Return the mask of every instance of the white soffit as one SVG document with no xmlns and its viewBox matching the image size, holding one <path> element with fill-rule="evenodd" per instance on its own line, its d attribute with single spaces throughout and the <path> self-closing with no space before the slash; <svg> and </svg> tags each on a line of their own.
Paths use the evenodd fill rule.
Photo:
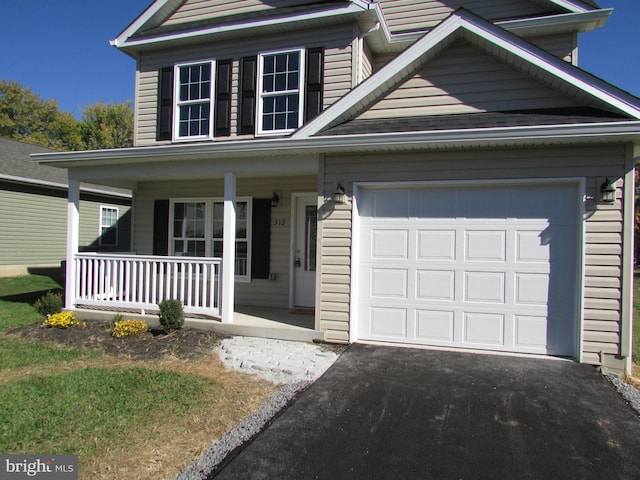
<svg viewBox="0 0 640 480">
<path fill-rule="evenodd" d="M 314 135 L 325 129 L 352 118 L 415 72 L 429 56 L 439 51 L 461 35 L 475 37 L 503 50 L 525 62 L 594 97 L 623 113 L 640 120 L 640 100 L 633 96 L 599 79 L 509 32 L 487 21 L 464 9 L 460 9 L 452 14 L 419 40 L 401 53 L 381 69 L 293 134 L 292 138 L 302 138 Z"/>
</svg>

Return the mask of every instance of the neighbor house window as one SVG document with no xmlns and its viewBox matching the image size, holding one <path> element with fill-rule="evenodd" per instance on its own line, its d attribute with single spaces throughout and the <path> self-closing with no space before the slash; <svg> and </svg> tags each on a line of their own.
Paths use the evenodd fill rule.
<svg viewBox="0 0 640 480">
<path fill-rule="evenodd" d="M 175 65 L 174 75 L 176 79 L 174 96 L 175 100 L 174 119 L 174 135 L 176 139 L 203 139 L 212 137 L 213 117 L 213 84 L 212 78 L 214 67 L 214 61 Z"/>
<path fill-rule="evenodd" d="M 100 210 L 100 229 L 99 244 L 102 246 L 118 246 L 118 208 L 102 206 Z"/>
<path fill-rule="evenodd" d="M 224 221 L 224 202 L 220 199 L 196 200 L 172 200 L 172 255 L 183 256 L 208 257 L 222 257 L 223 251 Z M 251 253 L 250 245 L 251 231 L 251 208 L 252 202 L 246 198 L 239 198 L 236 202 L 236 219 L 235 274 L 237 279 L 250 280 Z"/>
<path fill-rule="evenodd" d="M 288 133 L 301 126 L 303 109 L 302 105 L 303 93 L 302 89 L 304 73 L 303 50 L 284 51 L 260 54 L 258 58 L 258 90 L 259 94 L 258 115 L 258 133 Z"/>
</svg>

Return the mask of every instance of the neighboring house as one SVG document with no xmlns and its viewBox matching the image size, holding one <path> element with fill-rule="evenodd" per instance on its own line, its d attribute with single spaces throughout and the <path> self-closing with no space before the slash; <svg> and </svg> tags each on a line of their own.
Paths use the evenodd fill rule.
<svg viewBox="0 0 640 480">
<path fill-rule="evenodd" d="M 222 325 L 234 324 L 234 306 L 248 305 L 277 308 L 314 309 L 314 329 L 328 342 L 370 341 L 562 356 L 619 369 L 629 368 L 631 355 L 635 149 L 640 143 L 640 100 L 579 68 L 577 36 L 604 26 L 612 11 L 585 0 L 402 0 L 314 2 L 301 0 L 156 0 L 111 43 L 136 60 L 135 147 L 127 149 L 33 155 L 42 164 L 69 168 L 71 205 L 77 197 L 78 180 L 134 190 L 133 256 L 92 258 L 77 253 L 79 213 L 71 208 L 67 308 L 96 305 L 147 310 L 163 297 L 180 297 L 188 312 L 219 316 Z"/>
<path fill-rule="evenodd" d="M 53 150 L 0 137 L 0 276 L 22 275 L 44 267 L 59 267 L 66 257 L 67 217 L 67 173 L 63 170 L 33 163 L 30 159 L 30 153 L 53 153 Z M 79 205 L 83 219 L 78 233 L 81 249 L 87 251 L 130 251 L 130 219 L 131 197 L 130 191 L 96 185 L 82 184 Z"/>
</svg>

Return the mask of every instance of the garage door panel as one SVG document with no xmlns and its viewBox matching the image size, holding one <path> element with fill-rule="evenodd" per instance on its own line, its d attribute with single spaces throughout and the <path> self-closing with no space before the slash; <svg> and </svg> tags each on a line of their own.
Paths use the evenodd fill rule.
<svg viewBox="0 0 640 480">
<path fill-rule="evenodd" d="M 506 231 L 467 231 L 465 242 L 465 260 L 470 261 L 505 261 L 506 257 Z"/>
<path fill-rule="evenodd" d="M 424 342 L 440 342 L 452 343 L 454 340 L 454 311 L 424 310 L 416 310 L 416 332 L 415 334 L 416 340 Z"/>
<path fill-rule="evenodd" d="M 505 274 L 496 272 L 465 272 L 464 302 L 471 302 L 494 303 L 505 304 Z"/>
<path fill-rule="evenodd" d="M 455 292 L 455 271 L 451 270 L 416 270 L 416 281 L 416 298 L 419 300 L 436 300 L 453 301 Z"/>
<path fill-rule="evenodd" d="M 405 269 L 377 269 L 371 269 L 371 291 L 370 296 L 373 298 L 380 298 L 407 299 L 408 285 L 408 271 Z"/>
<path fill-rule="evenodd" d="M 499 314 L 477 313 L 465 313 L 464 318 L 464 343 L 482 346 L 504 346 L 504 333 L 505 319 L 504 315 Z"/>
<path fill-rule="evenodd" d="M 400 340 L 406 339 L 407 327 L 407 313 L 406 309 L 400 308 L 394 308 L 372 307 L 370 311 L 371 320 L 370 325 L 370 335 L 379 339 Z"/>
<path fill-rule="evenodd" d="M 408 213 L 406 218 L 360 216 L 359 254 L 357 338 L 397 342 L 547 354 L 574 355 L 576 350 L 578 251 L 579 232 L 576 188 L 567 185 L 541 186 L 469 187 L 388 189 L 378 196 L 375 189 L 357 199 L 362 211 L 388 215 L 392 211 L 367 207 L 366 198 L 396 202 L 395 214 Z"/>
<path fill-rule="evenodd" d="M 455 230 L 419 230 L 417 233 L 417 259 L 430 260 L 428 259 L 451 260 L 455 259 L 456 238 L 456 234 Z"/>
<path fill-rule="evenodd" d="M 377 229 L 371 231 L 371 251 L 370 258 L 375 259 L 408 259 L 408 238 L 409 232 L 405 229 L 398 230 L 392 229 Z"/>
</svg>

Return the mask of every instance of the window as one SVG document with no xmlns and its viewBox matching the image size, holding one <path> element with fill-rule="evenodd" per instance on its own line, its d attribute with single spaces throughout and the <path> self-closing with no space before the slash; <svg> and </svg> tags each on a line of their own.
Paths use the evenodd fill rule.
<svg viewBox="0 0 640 480">
<path fill-rule="evenodd" d="M 222 257 L 223 251 L 224 221 L 224 202 L 219 199 L 172 200 L 172 209 L 171 254 L 178 256 L 193 256 Z M 250 280 L 251 250 L 250 246 L 251 230 L 251 200 L 245 198 L 236 200 L 236 253 L 235 274 L 237 279 Z"/>
<path fill-rule="evenodd" d="M 102 246 L 118 246 L 118 208 L 112 207 L 101 206 L 100 215 L 100 229 L 99 244 Z"/>
<path fill-rule="evenodd" d="M 260 97 L 258 107 L 258 133 L 287 133 L 292 131 L 302 124 L 302 105 L 303 93 L 302 89 L 304 73 L 303 50 L 298 50 L 268 53 L 259 55 L 258 91 Z"/>
<path fill-rule="evenodd" d="M 212 101 L 213 84 L 212 77 L 214 66 L 213 61 L 199 63 L 176 65 L 174 74 L 176 79 L 174 96 L 175 100 L 174 121 L 174 135 L 176 139 L 203 139 L 212 137 L 213 115 L 213 105 Z"/>
</svg>

